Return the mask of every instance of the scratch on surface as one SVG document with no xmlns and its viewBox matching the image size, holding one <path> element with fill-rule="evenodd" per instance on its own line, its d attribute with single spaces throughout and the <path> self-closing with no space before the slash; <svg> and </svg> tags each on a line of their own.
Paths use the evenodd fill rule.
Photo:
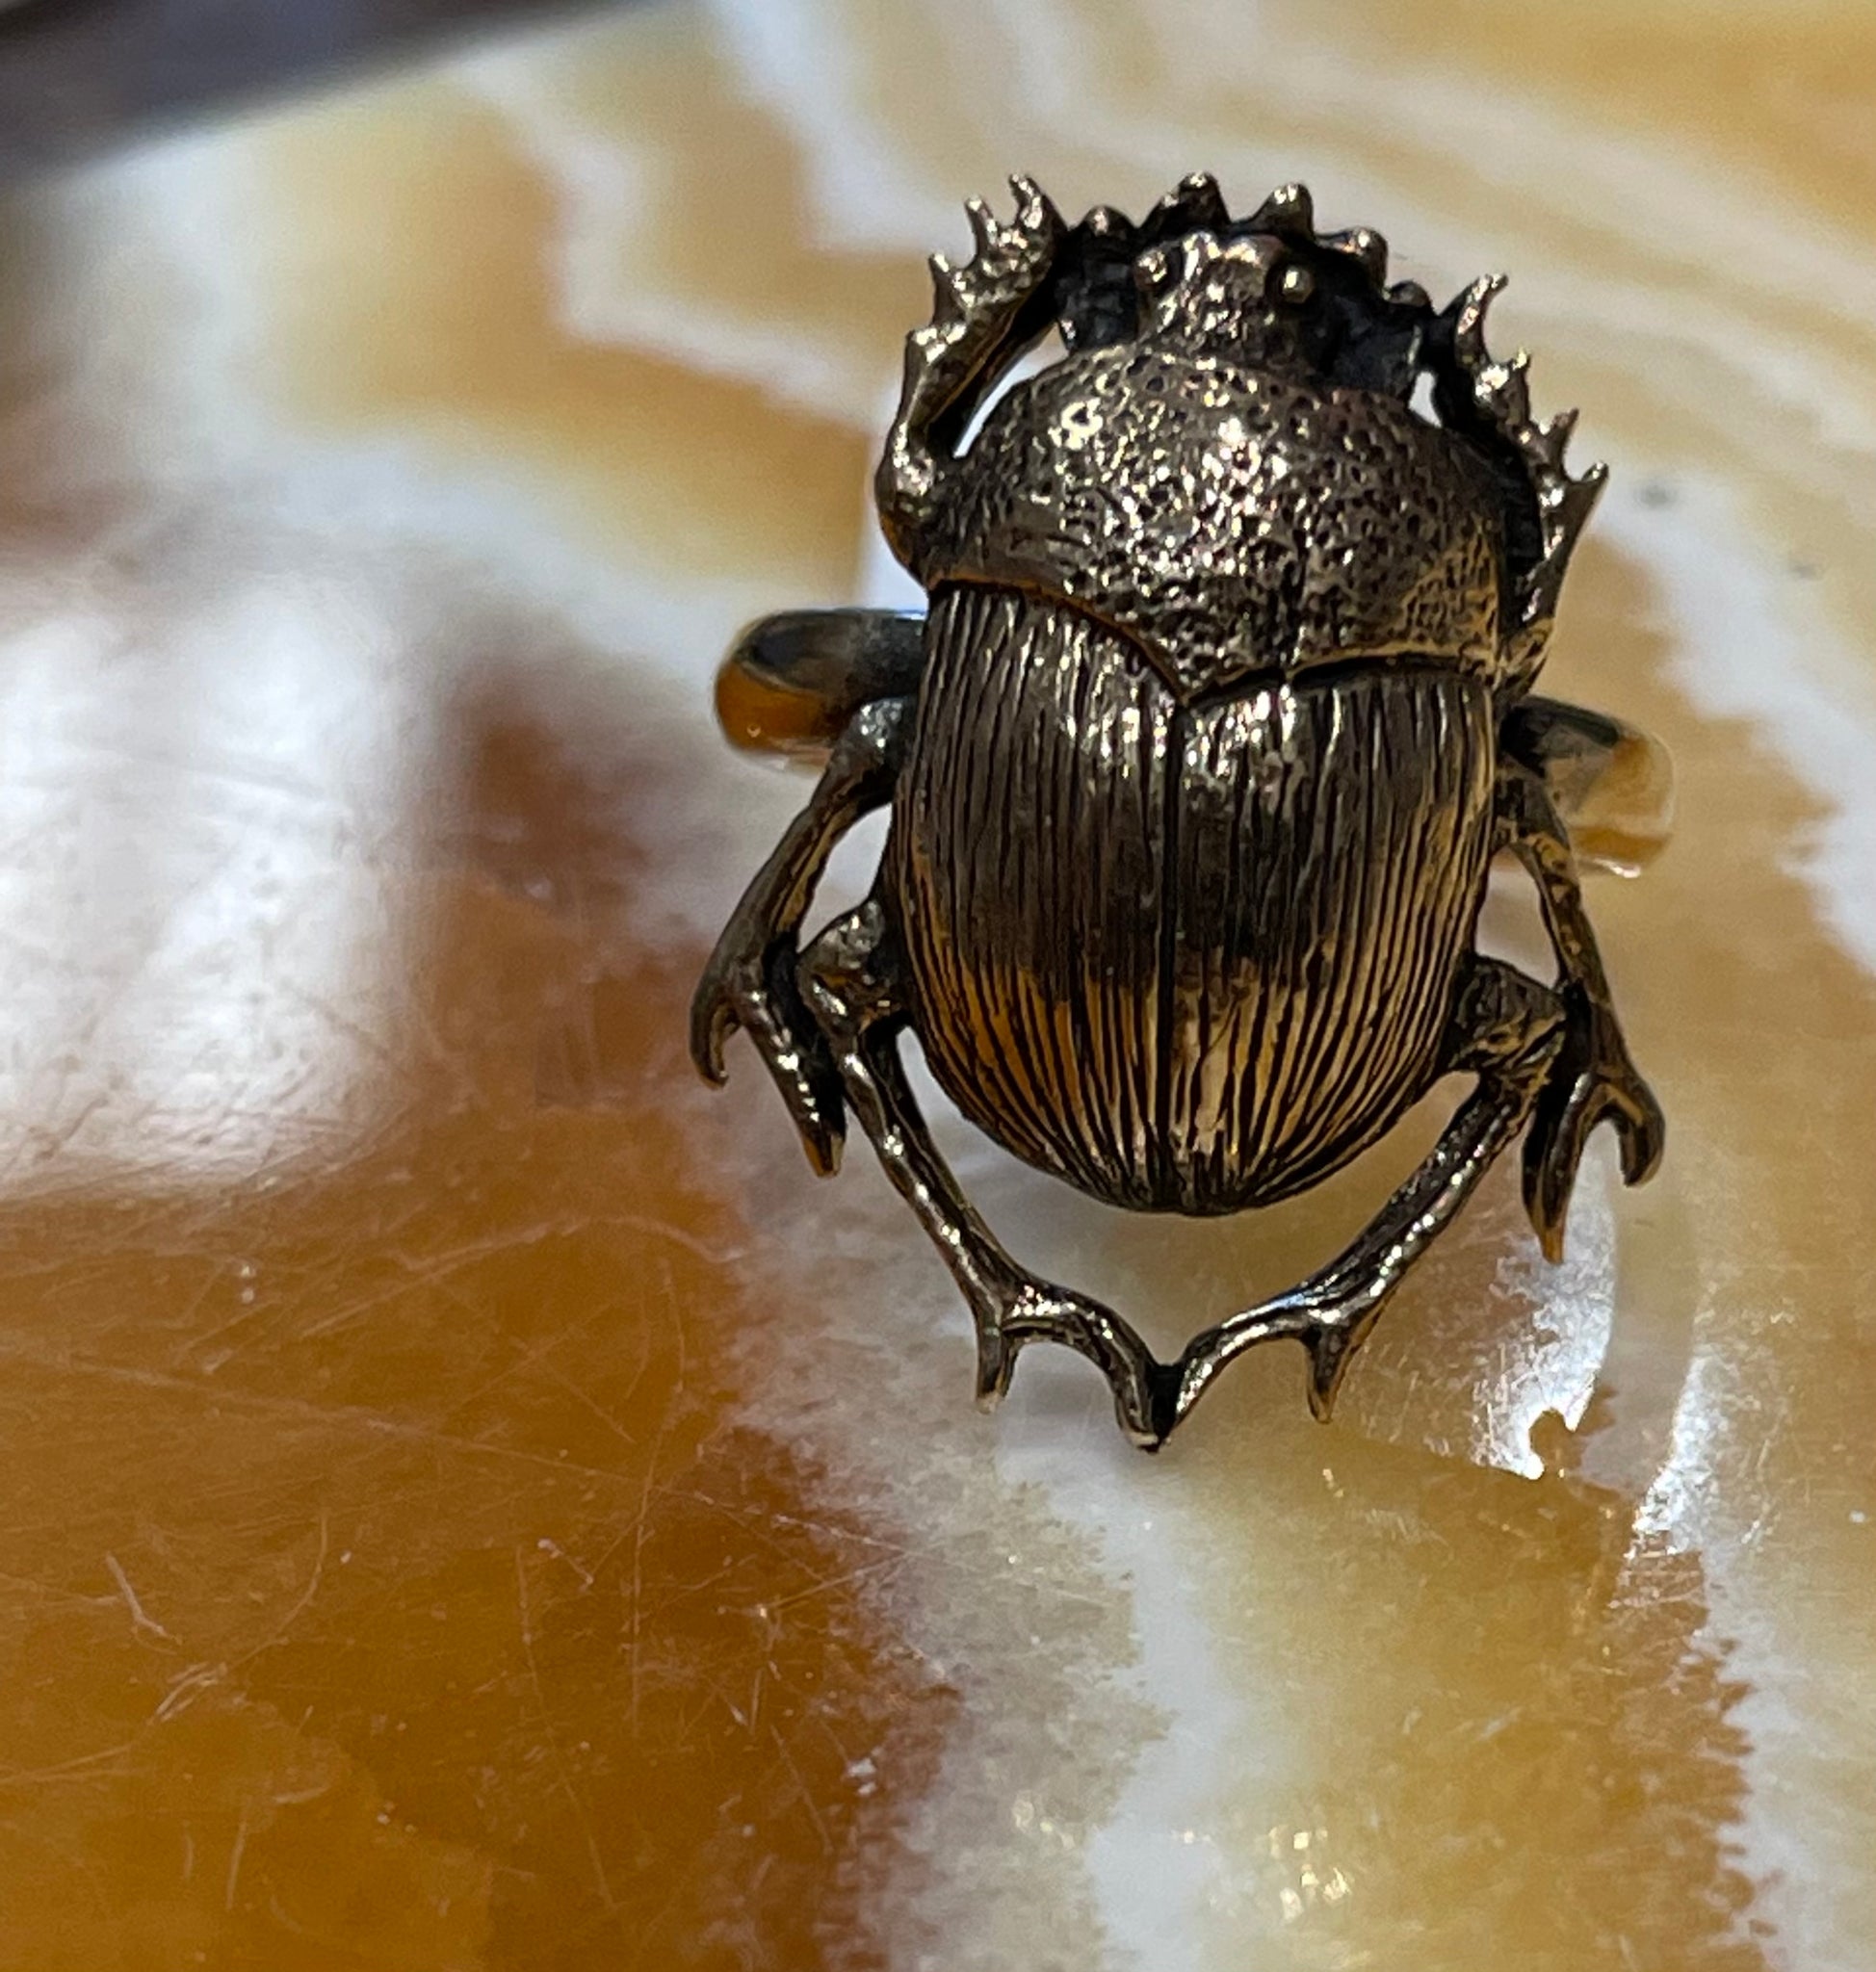
<svg viewBox="0 0 1876 1972">
<path fill-rule="evenodd" d="M 901 1553 L 890 1553 L 851 1567 L 839 1570 L 801 1588 L 769 1599 L 765 1606 L 770 1613 L 870 1581 L 876 1576 L 893 1572 L 907 1565 L 907 1556 Z"/>
<path fill-rule="evenodd" d="M 68 1605 L 82 1609 L 94 1609 L 114 1606 L 120 1597 L 112 1594 L 93 1596 L 58 1586 L 30 1576 L 0 1570 L 0 1588 L 18 1592 L 41 1603 L 55 1605 Z"/>
<path fill-rule="evenodd" d="M 286 1615 L 269 1635 L 232 1661 L 205 1662 L 190 1665 L 176 1677 L 150 1716 L 149 1725 L 159 1725 L 178 1715 L 205 1692 L 213 1689 L 258 1656 L 282 1643 L 313 1601 L 322 1583 L 329 1548 L 329 1518 L 323 1512 L 319 1523 L 319 1546 L 308 1581 Z"/>
<path fill-rule="evenodd" d="M 433 1252 L 415 1254 L 394 1250 L 381 1257 L 398 1271 L 396 1276 L 321 1316 L 300 1331 L 300 1339 L 316 1339 L 352 1323 L 416 1286 L 444 1292 L 453 1276 L 481 1262 L 574 1234 L 590 1222 L 577 1214 L 560 1218 L 545 1216 L 526 1227 L 513 1229 Z M 459 1304 L 472 1314 L 482 1310 L 466 1299 Z"/>
<path fill-rule="evenodd" d="M 611 1212 L 597 1223 L 668 1242 L 714 1267 L 732 1266 L 742 1256 L 742 1249 L 718 1247 L 678 1226 L 660 1219 L 634 1213 Z"/>
<path fill-rule="evenodd" d="M 238 1409 L 254 1415 L 289 1419 L 325 1427 L 360 1429 L 376 1437 L 456 1449 L 471 1455 L 544 1468 L 563 1478 L 568 1475 L 617 1486 L 627 1476 L 613 1469 L 462 1436 L 352 1405 L 314 1403 L 308 1400 L 214 1386 L 200 1378 L 163 1372 L 23 1345 L 18 1336 L 0 1337 L 0 1362 L 23 1363 L 52 1375 L 86 1375 L 134 1388 L 171 1391 L 225 1409 Z"/>
<path fill-rule="evenodd" d="M 881 1549 L 884 1565 L 911 1562 L 955 1573 L 968 1582 L 1008 1580 L 1007 1565 L 982 1559 L 983 1541 L 975 1531 L 933 1543 L 903 1542 L 865 1532 L 860 1528 L 767 1507 L 755 1508 L 698 1489 L 667 1487 L 670 1497 L 686 1500 L 722 1515 L 753 1538 L 772 1543 L 768 1528 L 799 1528 L 832 1544 Z M 1099 1596 L 1053 1582 L 1036 1572 L 1025 1584 L 1030 1591 L 1049 1599 L 1104 1610 L 1109 1605 Z M 779 1600 L 786 1601 L 817 1595 L 839 1579 L 858 1579 L 857 1574 L 817 1582 Z"/>
<path fill-rule="evenodd" d="M 415 990 L 411 980 L 394 972 L 389 982 L 399 1001 L 397 1017 L 421 1043 L 425 1053 L 452 1079 L 457 1103 L 472 1112 L 491 1117 L 500 1111 L 480 1080 L 469 1069 L 463 1050 L 451 1046 L 438 1026 L 424 994 Z"/>
<path fill-rule="evenodd" d="M 439 1260 L 433 1280 L 402 1257 L 394 1257 L 402 1270 L 397 1278 L 380 1284 L 368 1292 L 356 1297 L 303 1327 L 299 1337 L 302 1342 L 321 1338 L 352 1324 L 409 1293 L 414 1281 L 419 1285 L 440 1285 L 449 1268 Z"/>
<path fill-rule="evenodd" d="M 82 1103 L 74 1113 L 56 1129 L 38 1128 L 28 1130 L 18 1153 L 10 1162 L 9 1176 L 16 1168 L 29 1146 L 34 1163 L 43 1164 L 54 1161 L 65 1151 L 92 1118 L 109 1104 L 113 1091 L 101 1088 Z"/>
<path fill-rule="evenodd" d="M 396 1068 L 397 1058 L 382 1038 L 347 1015 L 325 997 L 288 980 L 282 980 L 279 989 L 283 995 L 327 1022 L 334 1031 L 343 1035 L 387 1067 Z"/>
<path fill-rule="evenodd" d="M 322 1582 L 329 1548 L 329 1518 L 323 1511 L 319 1522 L 319 1545 L 311 1574 L 303 1591 L 274 1632 L 236 1661 L 236 1669 L 282 1642 L 314 1600 Z"/>
<path fill-rule="evenodd" d="M 234 1910 L 239 1877 L 245 1854 L 249 1828 L 248 1810 L 244 1806 L 238 1825 L 231 1851 L 225 1885 L 224 1907 L 229 1913 Z"/>
<path fill-rule="evenodd" d="M 590 1591 L 594 1583 L 594 1576 L 576 1557 L 568 1553 L 549 1537 L 541 1537 L 536 1544 L 537 1550 L 553 1559 L 562 1562 L 576 1573 L 582 1581 L 583 1591 Z"/>
<path fill-rule="evenodd" d="M 810 1821 L 816 1830 L 824 1854 L 832 1854 L 833 1843 L 824 1820 L 815 1800 L 813 1791 L 782 1735 L 780 1727 L 771 1722 L 769 1731 L 781 1760 L 793 1777 L 799 1791 L 799 1798 Z"/>
<path fill-rule="evenodd" d="M 543 1360 L 534 1365 L 541 1375 L 582 1405 L 627 1446 L 636 1448 L 637 1440 L 613 1414 L 550 1362 Z"/>
<path fill-rule="evenodd" d="M 685 1327 L 672 1309 L 676 1356 L 670 1397 L 660 1417 L 649 1452 L 633 1530 L 633 1562 L 629 1596 L 630 1717 L 635 1737 L 640 1719 L 643 1562 L 650 1504 L 656 1486 L 660 1459 L 685 1388 L 688 1358 Z M 609 1548 L 598 1565 L 602 1570 L 614 1548 Z"/>
<path fill-rule="evenodd" d="M 130 1613 L 134 1631 L 145 1633 L 171 1644 L 177 1641 L 170 1632 L 147 1614 L 126 1573 L 114 1554 L 107 1553 L 103 1559 Z"/>
<path fill-rule="evenodd" d="M 0 1787 L 10 1787 L 45 1784 L 78 1776 L 89 1777 L 137 1751 L 137 1740 L 133 1738 L 111 1747 L 40 1767 L 20 1769 L 0 1773 Z"/>
<path fill-rule="evenodd" d="M 536 1661 L 524 1551 L 519 1545 L 514 1551 L 519 1624 L 524 1655 L 544 1736 L 555 1766 L 558 1781 L 582 1830 L 603 1908 L 609 1917 L 617 1915 L 621 1907 L 613 1893 L 587 1807 L 575 1787 L 553 1722 Z"/>
<path fill-rule="evenodd" d="M 149 1725 L 162 1724 L 185 1709 L 200 1694 L 220 1684 L 228 1675 L 229 1666 L 224 1663 L 198 1663 L 186 1668 L 174 1680 L 150 1716 Z"/>
<path fill-rule="evenodd" d="M 201 1334 L 191 1334 L 195 1318 L 216 1287 L 228 1276 L 224 1263 L 211 1263 L 200 1285 L 180 1312 L 174 1326 L 184 1338 L 171 1360 L 178 1368 L 185 1365 L 190 1355 L 199 1356 L 207 1345 L 227 1331 L 252 1319 L 256 1311 L 251 1305 L 240 1305 L 234 1313 Z"/>
</svg>

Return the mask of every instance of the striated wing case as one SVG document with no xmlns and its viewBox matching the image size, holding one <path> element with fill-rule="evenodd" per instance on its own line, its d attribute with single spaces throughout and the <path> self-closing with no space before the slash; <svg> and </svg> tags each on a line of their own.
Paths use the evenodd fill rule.
<svg viewBox="0 0 1876 1972">
<path fill-rule="evenodd" d="M 919 1027 L 937 1078 L 968 1117 L 1020 1156 L 1118 1205 L 1210 1214 L 1273 1201 L 1314 1182 L 1384 1131 L 1427 1086 L 1476 914 L 1490 850 L 1495 756 L 1489 686 L 1450 665 L 1398 662 L 1242 687 L 1231 694 L 1184 706 L 1132 640 L 1068 605 L 989 586 L 954 585 L 934 598 L 918 737 L 895 807 L 889 868 L 913 976 Z"/>
</svg>

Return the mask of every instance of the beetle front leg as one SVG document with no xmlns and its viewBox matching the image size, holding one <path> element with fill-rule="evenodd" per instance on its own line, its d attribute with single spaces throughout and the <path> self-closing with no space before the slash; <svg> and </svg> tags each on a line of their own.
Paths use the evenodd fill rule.
<svg viewBox="0 0 1876 1972">
<path fill-rule="evenodd" d="M 837 1169 L 845 1131 L 840 1079 L 820 1028 L 801 1002 L 795 973 L 799 928 L 834 845 L 861 817 L 889 802 L 910 736 L 915 701 L 899 697 L 863 706 L 842 731 L 807 807 L 794 820 L 741 899 L 712 954 L 692 999 L 690 1048 L 700 1074 L 717 1085 L 725 1080 L 724 1045 L 739 1026 L 747 1031 L 788 1105 L 812 1164 L 824 1175 Z"/>
<path fill-rule="evenodd" d="M 1059 215 L 1032 180 L 1018 176 L 1010 181 L 1017 202 L 1014 221 L 1003 226 L 980 199 L 966 206 L 976 241 L 975 255 L 958 268 L 940 255 L 932 256 L 933 320 L 907 338 L 902 396 L 874 481 L 882 528 L 896 555 L 918 575 L 921 544 L 940 475 L 970 419 L 1015 359 L 1049 328 L 1053 320 L 1052 276 L 1067 230 Z"/>
<path fill-rule="evenodd" d="M 1559 966 L 1557 989 L 1566 1016 L 1564 1043 L 1538 1102 L 1524 1154 L 1525 1207 L 1547 1257 L 1555 1261 L 1561 1255 L 1567 1208 L 1588 1134 L 1606 1119 L 1617 1130 L 1625 1181 L 1633 1186 L 1651 1177 L 1663 1154 L 1665 1124 L 1660 1106 L 1629 1057 L 1583 899 L 1569 839 L 1540 774 L 1510 759 L 1500 765 L 1498 792 L 1499 843 L 1516 854 L 1538 887 L 1544 919 Z"/>
<path fill-rule="evenodd" d="M 1446 1071 L 1475 1071 L 1478 1084 L 1421 1166 L 1401 1185 L 1372 1223 L 1338 1258 L 1295 1287 L 1194 1337 L 1178 1363 L 1161 1372 L 1158 1419 L 1162 1439 L 1180 1423 L 1228 1362 L 1257 1343 L 1286 1337 L 1301 1340 L 1311 1353 L 1311 1409 L 1325 1420 L 1352 1356 L 1409 1270 L 1456 1214 L 1530 1117 L 1563 1041 L 1565 1015 L 1555 993 L 1502 962 L 1473 955 L 1463 977 L 1442 1064 Z"/>
<path fill-rule="evenodd" d="M 898 1037 L 906 1021 L 903 964 L 884 905 L 876 895 L 830 925 L 802 955 L 801 992 L 827 1038 L 848 1104 L 873 1143 L 887 1176 L 930 1235 L 972 1309 L 977 1337 L 977 1402 L 989 1410 L 1006 1393 L 1020 1348 L 1033 1340 L 1056 1341 L 1089 1358 L 1109 1380 L 1121 1427 L 1135 1443 L 1156 1449 L 1159 1436 L 1153 1417 L 1153 1388 L 1159 1368 L 1143 1341 L 1124 1321 L 1099 1303 L 1055 1286 L 1025 1270 L 1009 1256 L 963 1194 L 932 1142 L 898 1053 Z"/>
</svg>

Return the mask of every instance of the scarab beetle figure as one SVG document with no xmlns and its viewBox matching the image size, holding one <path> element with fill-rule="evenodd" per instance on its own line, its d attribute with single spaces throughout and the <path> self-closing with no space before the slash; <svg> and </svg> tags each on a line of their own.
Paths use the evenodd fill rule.
<svg viewBox="0 0 1876 1972">
<path fill-rule="evenodd" d="M 817 1169 L 833 1171 L 851 1114 L 948 1263 L 976 1318 L 979 1400 L 1001 1397 L 1022 1346 L 1043 1338 L 1081 1350 L 1107 1375 L 1123 1430 L 1157 1448 L 1234 1356 L 1272 1336 L 1307 1346 L 1313 1407 L 1325 1416 L 1352 1353 L 1406 1273 L 1521 1131 L 1527 1215 L 1553 1259 L 1587 1132 L 1611 1121 L 1628 1182 L 1648 1178 L 1662 1153 L 1663 1118 L 1618 1027 L 1558 805 L 1638 738 L 1614 722 L 1531 695 L 1570 555 L 1603 478 L 1564 468 L 1570 416 L 1531 421 L 1523 360 L 1495 362 L 1483 341 L 1489 278 L 1437 311 L 1416 284 L 1385 285 L 1386 245 L 1370 230 L 1317 234 L 1307 192 L 1289 186 L 1235 221 L 1210 176 L 1190 177 L 1137 225 L 1104 206 L 1071 228 L 1027 178 L 1008 225 L 973 201 L 970 263 L 934 259 L 934 318 L 908 338 L 903 393 L 875 483 L 885 535 L 930 599 L 925 616 L 841 610 L 769 616 L 743 635 L 718 680 L 724 723 L 746 742 L 825 751 L 820 786 L 739 903 L 693 1000 L 692 1052 L 714 1082 L 739 1025 L 769 1066 Z M 1444 1074 L 1466 1072 L 1476 1084 L 1428 1156 L 1348 1250 L 1292 1290 L 1216 1323 L 1165 1364 L 1113 1310 L 1027 1272 L 991 1234 L 933 1149 L 897 1052 L 907 1028 L 962 1114 L 1020 1157 L 1115 1206 L 1212 1215 L 1273 1203 L 1316 1183 L 1377 1139 Z M 1560 973 L 1552 986 L 1472 949 L 1489 862 L 1510 849 L 1534 879 Z M 858 817 L 890 803 L 890 836 L 871 895 L 800 948 L 803 919 L 833 844 Z M 1018 360 L 1054 328 L 1065 352 L 998 396 Z"/>
</svg>

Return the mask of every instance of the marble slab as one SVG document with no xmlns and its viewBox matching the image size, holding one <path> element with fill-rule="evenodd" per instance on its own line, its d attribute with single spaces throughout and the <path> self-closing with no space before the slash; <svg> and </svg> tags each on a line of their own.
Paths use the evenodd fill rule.
<svg viewBox="0 0 1876 1972">
<path fill-rule="evenodd" d="M 0 1965 L 29 1972 L 800 1966 L 1176 1972 L 1867 1972 L 1876 1922 L 1876 1470 L 1868 1237 L 1876 1219 L 1876 28 L 1843 6 L 1228 5 L 1226 0 L 718 0 L 597 18 L 165 141 L 9 197 L 0 219 Z M 684 1005 L 709 939 L 804 786 L 721 744 L 709 682 L 728 636 L 757 610 L 903 595 L 873 532 L 866 487 L 931 248 L 964 249 L 963 196 L 1032 170 L 1065 207 L 1145 204 L 1200 166 L 1240 205 L 1302 177 L 1331 222 L 1375 224 L 1432 291 L 1509 269 L 1495 333 L 1534 350 L 1533 391 L 1614 474 L 1569 586 L 1546 684 L 1664 737 L 1679 765 L 1676 841 L 1638 879 L 1599 878 L 1591 900 L 1634 1049 L 1671 1116 L 1667 1168 L 1632 1194 L 1598 1147 L 1560 1268 L 1539 1258 L 1503 1172 L 1386 1314 L 1327 1428 L 1311 1421 L 1293 1351 L 1247 1358 L 1159 1461 L 1129 1451 L 1086 1365 L 1035 1353 L 994 1419 L 971 1409 L 969 1328 L 939 1265 L 866 1156 L 817 1181 L 749 1054 L 713 1097 L 685 1059 Z M 940 1121 L 959 1171 L 1023 1256 L 1115 1301 L 1164 1348 L 1334 1251 L 1439 1126 L 1439 1099 L 1337 1181 L 1270 1214 L 1199 1226 L 1102 1211 Z M 1541 962 L 1530 904 L 1509 881 L 1487 907 L 1497 945 Z M 854 895 L 879 838 L 862 831 L 831 885 Z"/>
</svg>

